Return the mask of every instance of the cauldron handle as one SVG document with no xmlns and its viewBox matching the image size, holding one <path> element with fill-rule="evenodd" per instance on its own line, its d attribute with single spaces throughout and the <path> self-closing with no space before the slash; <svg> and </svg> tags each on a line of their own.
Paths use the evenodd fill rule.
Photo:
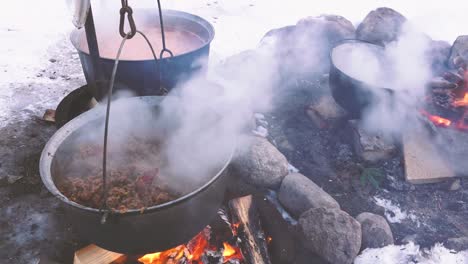
<svg viewBox="0 0 468 264">
<path fill-rule="evenodd" d="M 128 32 L 123 38 L 116 56 L 111 76 L 108 92 L 108 98 L 106 108 L 105 124 L 104 133 L 103 156 L 103 162 L 102 164 L 103 170 L 102 174 L 103 178 L 103 200 L 100 211 L 103 211 L 104 213 L 101 219 L 101 224 L 105 224 L 110 211 L 107 202 L 107 154 L 108 132 L 109 119 L 110 115 L 111 99 L 113 92 L 114 84 L 118 66 L 121 54 L 126 41 L 128 39 L 131 37 L 131 32 Z M 143 32 L 136 30 L 146 41 L 152 52 L 156 65 L 159 61 L 153 48 L 149 40 Z"/>
</svg>

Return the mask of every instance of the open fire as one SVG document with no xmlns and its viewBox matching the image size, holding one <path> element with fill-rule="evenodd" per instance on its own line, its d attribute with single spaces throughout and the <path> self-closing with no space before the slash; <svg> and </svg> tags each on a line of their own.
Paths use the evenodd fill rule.
<svg viewBox="0 0 468 264">
<path fill-rule="evenodd" d="M 420 113 L 435 125 L 439 127 L 452 128 L 464 131 L 468 131 L 468 71 L 465 66 L 458 70 L 458 73 L 448 72 L 444 74 L 444 79 L 451 83 L 442 88 L 432 88 L 430 95 L 426 97 L 426 102 L 427 106 L 425 110 L 420 110 Z"/>
<path fill-rule="evenodd" d="M 185 245 L 181 245 L 163 252 L 147 254 L 138 259 L 139 262 L 145 264 L 197 264 L 220 263 L 243 263 L 243 256 L 240 249 L 237 245 L 237 230 L 238 224 L 231 224 L 232 236 L 225 241 L 220 243 L 216 241 L 226 238 L 216 237 L 212 236 L 216 236 L 209 226 L 206 228 Z"/>
</svg>

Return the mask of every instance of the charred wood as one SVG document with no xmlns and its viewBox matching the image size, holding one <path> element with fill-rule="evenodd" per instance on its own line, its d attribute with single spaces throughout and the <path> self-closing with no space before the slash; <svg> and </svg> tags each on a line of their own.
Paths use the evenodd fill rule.
<svg viewBox="0 0 468 264">
<path fill-rule="evenodd" d="M 268 251 L 266 238 L 262 228 L 259 215 L 256 204 L 252 196 L 250 195 L 231 200 L 229 203 L 229 207 L 232 215 L 232 221 L 235 223 L 239 223 L 238 234 L 242 241 L 241 245 L 241 249 L 246 263 L 265 264 L 269 264 L 271 263 Z"/>
</svg>

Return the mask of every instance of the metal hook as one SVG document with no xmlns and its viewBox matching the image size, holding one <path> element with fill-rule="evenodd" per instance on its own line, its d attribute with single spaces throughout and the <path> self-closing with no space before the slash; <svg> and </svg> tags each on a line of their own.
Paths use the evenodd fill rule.
<svg viewBox="0 0 468 264">
<path fill-rule="evenodd" d="M 120 15 L 119 32 L 122 37 L 126 37 L 129 39 L 133 38 L 135 36 L 137 29 L 136 31 L 136 26 L 133 17 L 133 11 L 131 7 L 128 4 L 127 0 L 122 0 L 122 7 L 120 10 Z M 130 32 L 126 33 L 124 27 L 125 29 L 125 14 L 127 14 L 127 18 L 129 23 L 130 28 Z"/>
</svg>

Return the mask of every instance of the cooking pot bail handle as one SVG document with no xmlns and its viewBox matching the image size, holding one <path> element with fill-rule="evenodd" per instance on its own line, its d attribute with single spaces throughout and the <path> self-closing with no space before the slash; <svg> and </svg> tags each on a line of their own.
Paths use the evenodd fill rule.
<svg viewBox="0 0 468 264">
<path fill-rule="evenodd" d="M 166 62 L 162 60 L 165 52 L 169 54 L 170 55 L 169 59 L 173 57 L 173 55 L 172 51 L 167 48 L 166 45 L 165 35 L 163 19 L 162 10 L 160 0 L 157 0 L 159 16 L 159 19 L 161 32 L 162 48 L 159 55 L 160 62 L 159 75 L 159 87 L 161 94 L 166 94 L 167 90 L 162 86 L 163 81 L 163 74 L 162 74 L 164 66 L 162 65 Z"/>
<path fill-rule="evenodd" d="M 162 49 L 160 53 L 160 57 L 158 58 L 162 59 L 165 52 L 166 52 L 171 56 L 169 57 L 173 57 L 173 55 L 172 51 L 169 50 L 166 45 L 165 35 L 163 19 L 162 13 L 162 9 L 161 5 L 160 0 L 157 0 L 159 15 L 160 25 L 161 33 L 162 45 Z"/>
<path fill-rule="evenodd" d="M 102 173 L 103 181 L 103 201 L 101 206 L 100 211 L 104 212 L 103 216 L 101 219 L 101 224 L 105 224 L 110 211 L 107 202 L 108 189 L 107 182 L 107 152 L 108 134 L 108 130 L 110 114 L 111 102 L 116 74 L 119 63 L 120 57 L 127 39 L 130 39 L 132 33 L 127 33 L 123 38 L 117 53 L 113 68 L 109 85 L 107 102 L 106 109 L 105 123 L 104 132 L 103 155 L 102 165 L 103 169 Z M 158 59 L 154 50 L 154 49 L 146 35 L 140 31 L 136 29 L 136 33 L 140 34 L 143 37 L 150 48 L 157 65 Z"/>
</svg>

